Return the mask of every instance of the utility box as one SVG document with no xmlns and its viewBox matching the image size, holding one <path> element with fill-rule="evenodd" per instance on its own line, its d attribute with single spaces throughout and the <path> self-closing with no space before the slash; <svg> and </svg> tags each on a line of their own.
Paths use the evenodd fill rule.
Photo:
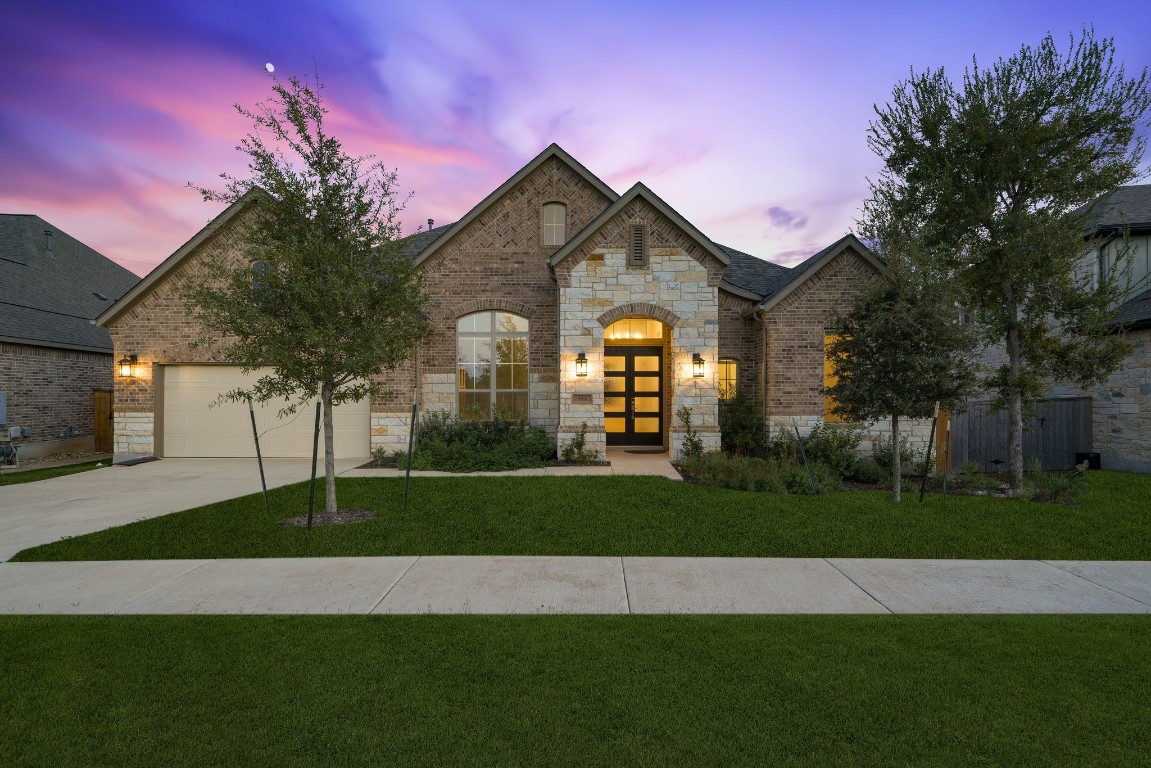
<svg viewBox="0 0 1151 768">
<path fill-rule="evenodd" d="M 0 426 L 7 425 L 7 393 L 0 391 Z"/>
<path fill-rule="evenodd" d="M 1088 469 L 1097 470 L 1101 469 L 1101 457 L 1099 452 L 1076 452 L 1075 457 L 1076 465 L 1081 465 L 1085 460 L 1088 464 Z"/>
</svg>

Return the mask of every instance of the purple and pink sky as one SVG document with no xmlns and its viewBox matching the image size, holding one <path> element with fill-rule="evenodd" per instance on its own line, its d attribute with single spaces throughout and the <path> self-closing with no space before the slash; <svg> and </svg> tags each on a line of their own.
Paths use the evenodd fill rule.
<svg viewBox="0 0 1151 768">
<path fill-rule="evenodd" d="M 403 190 L 414 192 L 405 219 L 409 231 L 427 220 L 454 221 L 554 140 L 620 193 L 640 180 L 716 241 L 780 263 L 795 263 L 849 231 L 880 163 L 865 145 L 868 122 L 911 68 L 944 67 L 956 81 L 975 55 L 985 65 L 1051 33 L 1061 42 L 1092 23 L 1100 37 L 1112 37 L 1129 74 L 1151 64 L 1151 2 L 1013 2 L 851 2 L 585 0 L 579 3 L 342 0 L 143 2 L 0 0 L 0 213 L 35 213 L 138 274 L 147 274 L 223 208 L 203 201 L 186 183 L 212 186 L 222 170 L 245 175 L 244 158 L 234 147 L 250 126 L 231 107 L 236 102 L 250 106 L 270 95 L 269 61 L 281 77 L 310 73 L 314 58 L 326 87 L 332 132 L 355 154 L 370 153 L 397 170 Z"/>
</svg>

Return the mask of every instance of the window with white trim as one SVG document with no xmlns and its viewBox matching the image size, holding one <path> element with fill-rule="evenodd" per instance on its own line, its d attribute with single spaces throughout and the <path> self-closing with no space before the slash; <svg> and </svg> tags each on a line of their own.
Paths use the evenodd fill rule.
<svg viewBox="0 0 1151 768">
<path fill-rule="evenodd" d="M 458 394 L 458 411 L 461 417 L 489 418 L 493 413 L 509 418 L 528 419 L 528 357 L 529 323 L 526 318 L 500 311 L 486 311 L 467 315 L 457 320 Z"/>
</svg>

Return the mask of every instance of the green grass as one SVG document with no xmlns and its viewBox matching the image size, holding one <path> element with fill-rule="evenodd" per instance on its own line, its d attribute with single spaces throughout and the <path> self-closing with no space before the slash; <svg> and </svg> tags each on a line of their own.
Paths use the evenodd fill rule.
<svg viewBox="0 0 1151 768">
<path fill-rule="evenodd" d="M 340 506 L 376 508 L 381 516 L 370 522 L 305 529 L 275 525 L 275 520 L 307 512 L 307 487 L 303 484 L 272 491 L 273 518 L 265 514 L 261 496 L 255 495 L 24 550 L 14 560 L 93 560 L 317 556 L 454 555 L 537 555 L 827 557 L 1151 560 L 1151 476 L 1092 471 L 1091 490 L 1078 507 L 976 497 L 931 496 L 921 505 L 913 493 L 896 506 L 885 492 L 838 493 L 819 497 L 753 494 L 647 477 L 463 478 L 413 478 L 408 512 L 401 511 L 402 479 L 340 479 Z"/>
<path fill-rule="evenodd" d="M 1151 749 L 1151 666 L 1146 647 L 1151 618 L 1137 617 L 3 617 L 0 622 L 0 751 L 5 766 L 191 766 L 528 765 L 573 766 L 1123 766 L 1146 765 Z"/>
<path fill-rule="evenodd" d="M 6 470 L 0 473 L 0 486 L 31 482 L 84 472 L 96 469 L 101 462 L 89 462 L 81 464 L 18 471 Z"/>
</svg>

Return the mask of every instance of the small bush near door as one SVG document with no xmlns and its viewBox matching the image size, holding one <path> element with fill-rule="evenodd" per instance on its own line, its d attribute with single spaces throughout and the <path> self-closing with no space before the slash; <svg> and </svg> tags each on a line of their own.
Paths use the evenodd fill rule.
<svg viewBox="0 0 1151 768">
<path fill-rule="evenodd" d="M 555 458 L 556 449 L 544 430 L 521 419 L 508 419 L 497 413 L 486 419 L 481 411 L 465 412 L 462 419 L 444 410 L 427 413 L 419 424 L 418 441 L 412 460 L 412 469 L 456 472 L 501 471 L 546 466 Z"/>
</svg>

